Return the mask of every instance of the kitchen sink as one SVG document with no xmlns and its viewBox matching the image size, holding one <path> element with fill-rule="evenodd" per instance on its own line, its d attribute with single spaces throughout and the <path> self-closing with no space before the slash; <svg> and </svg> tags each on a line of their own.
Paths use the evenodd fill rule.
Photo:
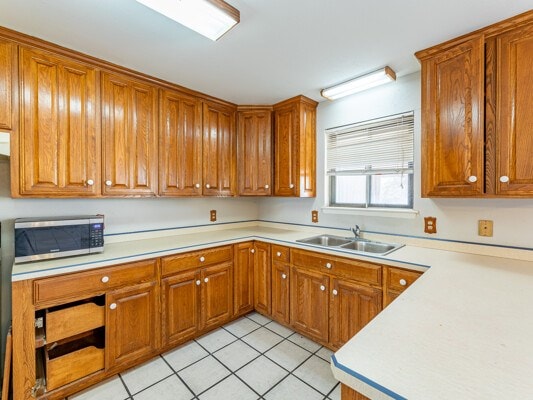
<svg viewBox="0 0 533 400">
<path fill-rule="evenodd" d="M 325 234 L 311 237 L 297 240 L 295 241 L 302 243 L 326 247 L 334 247 L 359 253 L 369 253 L 379 255 L 385 255 L 404 246 L 402 245 L 389 243 L 377 242 L 359 238 L 349 238 L 332 235 Z"/>
</svg>

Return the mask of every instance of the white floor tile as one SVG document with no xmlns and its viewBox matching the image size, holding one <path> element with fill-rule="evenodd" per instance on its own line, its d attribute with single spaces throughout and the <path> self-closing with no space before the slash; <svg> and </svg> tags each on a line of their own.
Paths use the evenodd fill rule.
<svg viewBox="0 0 533 400">
<path fill-rule="evenodd" d="M 293 376 L 291 374 L 263 397 L 267 400 L 322 400 L 324 396 L 304 383 Z"/>
<path fill-rule="evenodd" d="M 227 368 L 211 356 L 209 356 L 184 369 L 180 372 L 178 374 L 192 390 L 197 395 L 204 391 L 230 374 Z"/>
<path fill-rule="evenodd" d="M 333 376 L 329 363 L 316 356 L 313 356 L 292 373 L 322 393 L 325 394 L 329 393 L 338 382 Z"/>
<path fill-rule="evenodd" d="M 237 375 L 257 392 L 262 395 L 269 389 L 288 375 L 288 372 L 283 369 L 265 357 L 261 356 L 244 367 L 236 373 Z"/>
<path fill-rule="evenodd" d="M 134 400 L 178 400 L 191 400 L 194 396 L 190 391 L 176 375 L 173 375 L 142 391 L 134 396 Z"/>
<path fill-rule="evenodd" d="M 267 328 L 284 337 L 285 338 L 293 334 L 295 332 L 294 331 L 274 321 L 273 321 L 264 326 Z"/>
<path fill-rule="evenodd" d="M 183 345 L 162 355 L 165 359 L 172 367 L 176 372 L 203 358 L 210 354 L 205 350 L 197 343 L 194 340 Z"/>
<path fill-rule="evenodd" d="M 247 318 L 249 318 L 255 322 L 256 322 L 261 325 L 264 325 L 270 322 L 272 320 L 256 312 L 252 312 L 252 313 L 246 315 Z"/>
<path fill-rule="evenodd" d="M 162 358 L 158 357 L 139 366 L 133 368 L 121 374 L 122 377 L 131 394 L 135 394 L 147 387 L 173 374 L 172 369 L 164 362 Z"/>
<path fill-rule="evenodd" d="M 322 347 L 320 350 L 315 353 L 315 354 L 329 363 L 331 362 L 331 356 L 335 353 L 325 347 Z"/>
<path fill-rule="evenodd" d="M 237 338 L 224 329 L 220 328 L 203 336 L 196 340 L 201 346 L 211 353 L 212 353 L 225 346 L 237 340 Z"/>
<path fill-rule="evenodd" d="M 291 336 L 287 339 L 295 343 L 309 351 L 314 353 L 316 351 L 321 347 L 321 345 L 297 333 L 296 333 Z"/>
<path fill-rule="evenodd" d="M 223 381 L 218 384 L 207 391 L 198 398 L 201 400 L 254 400 L 258 398 L 257 394 L 255 393 L 248 387 L 233 375 L 231 375 Z"/>
<path fill-rule="evenodd" d="M 239 340 L 221 349 L 214 354 L 215 357 L 227 367 L 231 370 L 235 371 L 255 358 L 261 354 L 255 350 L 245 343 Z"/>
<path fill-rule="evenodd" d="M 289 341 L 285 340 L 264 354 L 269 358 L 288 370 L 291 371 L 293 370 L 311 356 L 311 353 L 304 349 Z"/>
<path fill-rule="evenodd" d="M 339 383 L 332 392 L 328 396 L 330 400 L 341 400 L 341 386 Z"/>
<path fill-rule="evenodd" d="M 248 318 L 244 317 L 239 319 L 228 324 L 224 326 L 224 328 L 239 338 L 259 328 L 260 325 Z"/>
<path fill-rule="evenodd" d="M 69 400 L 123 400 L 129 397 L 129 395 L 126 390 L 122 382 L 118 376 L 115 377 L 93 386 L 83 391 L 72 396 L 69 396 Z"/>
<path fill-rule="evenodd" d="M 283 340 L 283 338 L 271 331 L 263 327 L 259 329 L 242 338 L 242 340 L 251 345 L 255 349 L 260 352 L 264 352 Z"/>
</svg>

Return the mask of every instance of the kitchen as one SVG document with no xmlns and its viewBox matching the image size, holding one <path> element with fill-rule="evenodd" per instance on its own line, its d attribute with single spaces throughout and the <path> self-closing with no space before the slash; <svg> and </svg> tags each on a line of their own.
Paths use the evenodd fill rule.
<svg viewBox="0 0 533 400">
<path fill-rule="evenodd" d="M 492 8 L 481 2 L 470 4 L 471 10 L 455 17 L 451 4 L 442 5 L 441 18 L 437 21 L 417 20 L 422 26 L 404 39 L 410 43 L 401 56 L 409 59 L 405 66 L 390 65 L 398 72 L 403 69 L 409 73 L 398 74 L 396 82 L 336 101 L 321 101 L 317 109 L 317 147 L 316 198 L 267 197 L 263 198 L 215 198 L 211 197 L 185 198 L 22 199 L 12 199 L 10 192 L 11 173 L 8 161 L 0 160 L 0 218 L 2 225 L 2 332 L 9 324 L 10 284 L 13 232 L 12 219 L 20 217 L 71 215 L 78 214 L 105 214 L 107 234 L 110 240 L 114 234 L 170 228 L 210 225 L 210 210 L 217 210 L 217 224 L 260 220 L 311 226 L 311 210 L 319 210 L 319 226 L 346 229 L 358 224 L 364 233 L 397 234 L 429 239 L 438 244 L 479 243 L 504 247 L 532 249 L 528 226 L 533 222 L 532 199 L 487 198 L 483 199 L 446 198 L 421 198 L 421 168 L 414 170 L 414 209 L 419 212 L 409 218 L 393 218 L 362 212 L 356 215 L 330 214 L 324 207 L 326 185 L 323 131 L 330 128 L 411 110 L 415 110 L 415 166 L 421 166 L 421 97 L 421 80 L 418 63 L 412 53 L 529 10 L 527 2 L 513 3 L 512 7 L 494 4 Z M 251 79 L 244 74 L 233 79 L 215 79 L 221 72 L 182 65 L 180 73 L 175 75 L 163 70 L 159 73 L 155 66 L 141 64 L 142 57 L 116 51 L 110 46 L 104 46 L 108 38 L 119 34 L 114 31 L 96 32 L 88 26 L 86 32 L 99 36 L 83 41 L 83 33 L 77 39 L 74 34 L 81 22 L 73 18 L 64 24 L 61 31 L 36 16 L 54 11 L 60 19 L 68 4 L 53 5 L 40 2 L 27 2 L 27 4 L 2 4 L 0 25 L 43 38 L 55 43 L 160 77 L 195 90 L 240 104 L 273 104 L 301 93 L 319 101 L 319 89 L 388 63 L 398 44 L 386 47 L 387 40 L 406 28 L 401 25 L 397 26 L 398 31 L 374 39 L 383 44 L 380 56 L 368 61 L 361 71 L 343 72 L 341 76 L 321 76 L 332 69 L 335 62 L 318 53 L 320 71 L 304 70 L 309 66 L 298 64 L 304 71 L 296 73 L 314 82 L 305 84 L 295 77 L 288 79 L 279 76 L 273 84 L 255 75 L 256 84 L 244 83 L 242 87 L 255 88 L 253 92 L 238 94 L 237 90 L 239 79 Z M 208 51 L 220 51 L 215 46 L 224 46 L 238 35 L 239 29 L 246 26 L 245 11 L 258 12 L 244 2 L 234 2 L 234 6 L 241 10 L 241 23 L 218 42 L 206 44 L 184 28 L 178 31 L 202 49 L 201 60 L 210 57 Z M 100 9 L 93 18 L 103 27 L 112 28 L 121 7 L 134 7 L 124 3 L 116 6 L 114 16 Z M 494 220 L 494 233 L 492 237 L 478 237 L 478 220 Z M 423 217 L 437 217 L 437 233 L 432 235 L 423 233 Z M 311 41 L 301 48 L 295 49 L 297 57 L 304 57 L 304 49 L 316 47 L 320 38 L 315 35 L 312 40 L 303 36 L 294 39 Z M 126 30 L 122 33 L 126 42 L 148 40 L 139 31 Z M 438 14 L 429 7 L 438 7 L 438 3 L 416 11 L 418 16 Z M 345 49 L 340 54 L 343 63 L 354 64 L 353 55 L 347 55 Z M 80 5 L 79 15 L 90 15 L 92 6 Z M 301 4 L 285 5 L 280 3 L 279 7 L 289 7 L 294 16 Z M 198 69 L 198 76 L 185 77 L 190 69 Z M 347 27 L 332 31 L 331 41 Z M 359 51 L 373 53 L 363 42 Z M 149 15 L 153 24 L 162 23 L 155 15 Z M 274 86 L 278 92 L 267 95 L 269 85 Z M 232 86 L 220 87 L 222 80 L 228 80 Z M 427 37 L 416 39 L 420 31 L 427 32 Z M 144 17 L 137 15 L 137 26 L 141 24 Z M 339 18 L 343 11 L 340 7 L 334 14 Z M 456 9 L 464 9 L 465 4 L 456 3 Z M 372 10 L 379 20 L 379 7 Z M 389 15 L 401 10 L 392 8 Z M 272 11 L 261 10 L 272 17 Z M 172 43 L 159 43 L 164 48 Z M 326 36 L 329 27 L 320 34 Z M 155 54 L 146 58 L 158 59 Z M 453 19 L 458 25 L 448 24 Z M 441 29 L 434 28 L 439 21 Z M 134 8 L 140 13 L 141 5 Z M 119 44 L 117 48 L 129 48 Z"/>
</svg>

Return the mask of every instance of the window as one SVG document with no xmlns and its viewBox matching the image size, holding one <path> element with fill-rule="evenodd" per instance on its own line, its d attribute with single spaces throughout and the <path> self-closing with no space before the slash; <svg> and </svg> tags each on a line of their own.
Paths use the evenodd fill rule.
<svg viewBox="0 0 533 400">
<path fill-rule="evenodd" d="M 380 208 L 413 208 L 413 151 L 414 113 L 410 112 L 326 130 L 327 141 L 326 180 L 329 184 L 329 207 Z"/>
</svg>

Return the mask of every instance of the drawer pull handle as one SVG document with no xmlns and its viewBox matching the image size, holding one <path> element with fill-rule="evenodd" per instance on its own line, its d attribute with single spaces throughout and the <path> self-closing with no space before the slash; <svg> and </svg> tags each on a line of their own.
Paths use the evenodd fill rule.
<svg viewBox="0 0 533 400">
<path fill-rule="evenodd" d="M 195 186 L 195 188 L 200 188 L 200 184 L 198 183 L 196 183 Z"/>
<path fill-rule="evenodd" d="M 338 292 L 335 288 L 332 292 L 334 296 L 337 296 L 338 294 Z"/>
<path fill-rule="evenodd" d="M 199 260 L 200 262 L 204 262 L 205 261 L 205 257 L 203 256 L 201 256 Z"/>
<path fill-rule="evenodd" d="M 265 189 L 269 189 L 269 185 L 267 184 L 265 185 L 264 186 Z"/>
<path fill-rule="evenodd" d="M 400 279 L 399 281 L 400 285 L 405 286 L 407 285 L 407 281 L 404 279 Z"/>
<path fill-rule="evenodd" d="M 208 190 L 210 188 L 210 184 L 206 184 L 205 186 Z"/>
<path fill-rule="evenodd" d="M 284 273 L 281 275 L 282 279 L 286 279 L 287 277 L 288 276 Z"/>
<path fill-rule="evenodd" d="M 294 188 L 294 184 L 291 183 L 289 186 L 290 189 Z"/>
<path fill-rule="evenodd" d="M 94 180 L 90 179 L 87 180 L 87 185 L 89 186 L 93 186 L 94 184 Z"/>
<path fill-rule="evenodd" d="M 198 287 L 201 283 L 201 280 L 196 280 L 196 284 Z"/>
<path fill-rule="evenodd" d="M 509 177 L 507 176 L 502 176 L 499 178 L 500 182 L 505 183 L 509 182 Z"/>
<path fill-rule="evenodd" d="M 112 181 L 110 180 L 106 180 L 105 183 L 106 186 L 112 186 Z"/>
<path fill-rule="evenodd" d="M 210 278 L 205 277 L 207 278 L 204 278 L 204 282 L 207 283 L 208 283 L 209 279 Z"/>
<path fill-rule="evenodd" d="M 281 257 L 282 253 L 278 251 L 277 254 L 276 252 L 277 257 Z"/>
<path fill-rule="evenodd" d="M 326 289 L 327 288 L 323 285 L 321 285 L 320 288 L 321 291 L 325 291 Z"/>
<path fill-rule="evenodd" d="M 117 308 L 117 304 L 115 303 L 111 303 L 109 307 L 111 310 L 115 310 Z"/>
<path fill-rule="evenodd" d="M 473 176 L 469 176 L 468 179 L 469 182 L 473 183 L 477 182 L 477 177 L 472 175 Z"/>
<path fill-rule="evenodd" d="M 326 268 L 331 269 L 332 268 L 332 264 L 328 262 L 327 264 L 326 262 Z"/>
<path fill-rule="evenodd" d="M 101 278 L 101 282 L 103 283 L 107 283 L 109 281 L 109 277 L 108 276 L 104 276 Z"/>
<path fill-rule="evenodd" d="M 253 255 L 255 253 L 255 249 L 252 249 L 250 250 Z"/>
</svg>

